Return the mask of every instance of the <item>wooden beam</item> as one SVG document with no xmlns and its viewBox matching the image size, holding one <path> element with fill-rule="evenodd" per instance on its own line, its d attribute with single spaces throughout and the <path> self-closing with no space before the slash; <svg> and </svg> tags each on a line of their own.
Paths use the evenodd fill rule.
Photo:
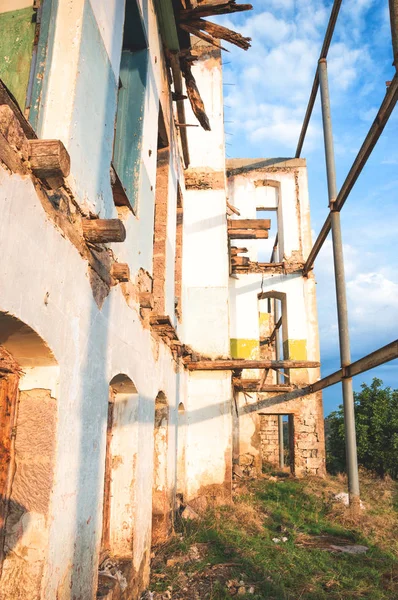
<svg viewBox="0 0 398 600">
<path fill-rule="evenodd" d="M 130 279 L 130 271 L 129 267 L 127 263 L 121 263 L 115 262 L 112 264 L 111 271 L 111 276 L 116 280 L 119 282 L 128 282 Z"/>
<path fill-rule="evenodd" d="M 228 229 L 228 236 L 232 239 L 268 239 L 268 230 L 260 230 L 238 229 Z"/>
<path fill-rule="evenodd" d="M 320 363 L 315 361 L 282 360 L 278 361 L 268 360 L 256 360 L 234 359 L 223 359 L 221 360 L 209 360 L 191 361 L 187 362 L 185 366 L 190 370 L 207 370 L 211 371 L 216 370 L 254 369 L 293 369 L 302 368 L 304 369 L 320 367 Z"/>
<path fill-rule="evenodd" d="M 63 178 L 68 176 L 70 172 L 70 158 L 66 149 L 60 140 L 29 140 L 30 151 L 29 154 L 29 161 L 33 174 L 40 179 L 49 180 L 51 187 L 60 187 L 63 182 Z M 60 180 L 60 185 L 51 185 L 52 179 Z"/>
<path fill-rule="evenodd" d="M 124 225 L 120 219 L 82 219 L 83 235 L 87 242 L 96 243 L 122 242 L 125 241 L 126 235 L 126 231 Z"/>
<path fill-rule="evenodd" d="M 242 35 L 218 24 L 200 18 L 190 21 L 190 26 L 198 31 L 202 30 L 211 36 L 216 39 L 222 39 L 245 50 L 247 50 L 250 46 L 251 38 L 242 36 Z"/>
<path fill-rule="evenodd" d="M 200 18 L 217 15 L 228 14 L 250 10 L 254 7 L 250 4 L 238 4 L 233 0 L 222 0 L 216 2 L 215 1 L 203 3 L 192 9 L 181 10 L 179 13 L 180 20 L 189 20 L 193 18 Z"/>
<path fill-rule="evenodd" d="M 231 259 L 231 265 L 234 266 L 244 266 L 249 264 L 250 260 L 250 258 L 248 257 L 232 256 Z"/>
<path fill-rule="evenodd" d="M 238 216 L 240 216 L 240 213 L 238 209 L 232 205 L 227 201 L 226 202 L 227 208 L 232 212 Z"/>
<path fill-rule="evenodd" d="M 233 378 L 233 385 L 237 391 L 267 392 L 286 392 L 294 390 L 294 386 L 288 384 L 260 385 L 262 380 L 258 379 L 243 379 Z"/>
<path fill-rule="evenodd" d="M 196 81 L 192 73 L 191 67 L 189 63 L 186 59 L 181 57 L 180 62 L 181 71 L 185 80 L 187 93 L 193 112 L 204 130 L 209 131 L 211 130 L 210 123 L 205 110 L 204 104 L 197 87 Z"/>
<path fill-rule="evenodd" d="M 243 254 L 248 252 L 248 249 L 244 247 L 236 247 L 232 246 L 230 249 L 231 253 L 231 256 L 236 256 L 239 254 Z"/>
<path fill-rule="evenodd" d="M 271 219 L 227 219 L 228 229 L 236 229 L 265 230 L 269 230 L 271 227 Z"/>
<path fill-rule="evenodd" d="M 139 294 L 139 299 L 140 307 L 143 308 L 151 309 L 151 311 L 154 307 L 154 301 L 153 294 L 150 292 L 146 292 L 144 291 Z"/>
</svg>

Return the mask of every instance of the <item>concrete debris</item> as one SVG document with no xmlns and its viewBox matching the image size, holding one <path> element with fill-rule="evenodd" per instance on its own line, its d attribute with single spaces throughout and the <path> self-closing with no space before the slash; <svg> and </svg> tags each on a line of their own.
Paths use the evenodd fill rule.
<svg viewBox="0 0 398 600">
<path fill-rule="evenodd" d="M 118 582 L 119 585 L 122 592 L 126 590 L 127 586 L 127 581 L 123 574 L 118 567 L 118 563 L 110 559 L 106 559 L 102 564 L 99 570 L 99 574 L 105 577 L 113 579 Z"/>
<path fill-rule="evenodd" d="M 199 514 L 193 509 L 188 505 L 187 505 L 181 514 L 181 517 L 186 520 L 195 520 L 199 518 Z"/>
<path fill-rule="evenodd" d="M 233 468 L 233 475 L 236 477 L 242 478 L 244 476 L 242 468 L 239 465 L 235 464 Z"/>
<path fill-rule="evenodd" d="M 354 554 L 354 555 L 367 553 L 366 552 L 368 551 L 368 547 L 361 545 L 348 545 L 342 546 L 330 545 L 330 548 L 334 551 L 345 553 Z"/>
<path fill-rule="evenodd" d="M 341 502 L 347 507 L 349 506 L 349 494 L 346 492 L 340 492 L 334 496 L 335 499 Z M 360 508 L 363 510 L 365 510 L 365 506 L 361 500 L 360 501 Z"/>
</svg>

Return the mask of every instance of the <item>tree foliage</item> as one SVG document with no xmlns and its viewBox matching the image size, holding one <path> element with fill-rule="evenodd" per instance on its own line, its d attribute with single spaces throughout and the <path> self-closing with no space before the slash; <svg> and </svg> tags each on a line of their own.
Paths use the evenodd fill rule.
<svg viewBox="0 0 398 600">
<path fill-rule="evenodd" d="M 374 378 L 370 386 L 362 384 L 362 391 L 354 394 L 355 414 L 358 456 L 358 463 L 364 467 L 375 472 L 381 476 L 388 474 L 394 479 L 398 478 L 398 390 L 393 390 L 389 387 L 383 387 L 383 383 L 380 379 Z M 327 442 L 327 462 L 328 470 L 333 473 L 346 471 L 344 418 L 343 407 L 340 405 L 338 410 L 330 414 L 327 420 L 328 437 Z"/>
</svg>

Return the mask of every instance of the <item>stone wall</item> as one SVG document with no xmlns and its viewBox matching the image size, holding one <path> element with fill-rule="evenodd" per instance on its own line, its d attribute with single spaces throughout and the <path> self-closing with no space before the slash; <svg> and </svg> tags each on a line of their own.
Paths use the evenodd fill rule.
<svg viewBox="0 0 398 600">
<path fill-rule="evenodd" d="M 279 463 L 279 449 L 278 426 L 278 415 L 260 415 L 260 427 L 261 449 L 261 453 L 263 462 L 277 466 Z"/>
</svg>

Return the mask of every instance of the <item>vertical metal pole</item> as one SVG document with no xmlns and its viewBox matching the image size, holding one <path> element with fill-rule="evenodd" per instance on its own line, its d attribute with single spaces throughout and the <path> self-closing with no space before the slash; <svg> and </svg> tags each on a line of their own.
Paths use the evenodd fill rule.
<svg viewBox="0 0 398 600">
<path fill-rule="evenodd" d="M 278 435 L 279 457 L 279 466 L 282 470 L 284 467 L 284 450 L 283 427 L 283 415 L 278 415 Z M 280 360 L 281 356 L 280 345 L 280 330 L 278 329 L 275 334 L 275 356 L 276 360 Z M 274 316 L 275 326 L 278 322 L 280 317 L 280 310 L 279 301 L 276 299 L 274 299 Z M 276 374 L 276 378 L 278 385 L 281 381 L 281 375 L 277 370 Z"/>
<path fill-rule="evenodd" d="M 320 83 L 323 127 L 329 200 L 331 214 L 331 223 L 337 305 L 341 366 L 344 374 L 344 368 L 350 364 L 351 360 L 348 319 L 342 238 L 341 234 L 340 213 L 334 209 L 334 203 L 337 195 L 332 128 L 326 59 L 321 59 L 318 66 Z M 342 382 L 345 430 L 347 470 L 350 505 L 356 511 L 359 507 L 359 486 L 356 439 L 353 389 L 352 378 L 344 377 Z"/>
<path fill-rule="evenodd" d="M 392 40 L 393 54 L 393 63 L 398 73 L 398 0 L 389 0 L 389 6 L 391 29 Z"/>
</svg>

